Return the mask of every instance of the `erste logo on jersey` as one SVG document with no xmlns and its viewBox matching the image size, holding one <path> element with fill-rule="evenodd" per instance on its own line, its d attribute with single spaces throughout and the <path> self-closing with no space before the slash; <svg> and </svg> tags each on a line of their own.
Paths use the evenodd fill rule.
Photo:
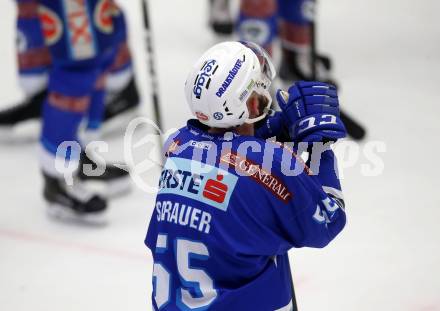
<svg viewBox="0 0 440 311">
<path fill-rule="evenodd" d="M 200 99 L 202 95 L 203 87 L 209 88 L 209 85 L 211 81 L 211 77 L 215 72 L 218 67 L 218 65 L 214 68 L 215 63 L 216 65 L 216 60 L 207 60 L 203 65 L 200 71 L 195 80 L 194 85 L 193 92 L 197 99 Z"/>
<path fill-rule="evenodd" d="M 63 25 L 59 17 L 55 12 L 44 6 L 40 5 L 39 8 L 39 17 L 42 28 L 44 38 L 47 45 L 52 45 L 56 43 L 60 38 L 63 32 Z"/>
<path fill-rule="evenodd" d="M 116 5 L 113 0 L 100 0 L 95 9 L 94 16 L 94 20 L 95 24 L 101 32 L 108 34 L 112 33 L 114 30 L 113 17 L 121 13 L 119 9 Z"/>
<path fill-rule="evenodd" d="M 166 162 L 159 181 L 159 194 L 174 194 L 196 200 L 226 212 L 228 207 L 231 195 L 235 188 L 238 177 L 222 169 L 202 163 L 181 158 L 168 158 Z"/>
</svg>

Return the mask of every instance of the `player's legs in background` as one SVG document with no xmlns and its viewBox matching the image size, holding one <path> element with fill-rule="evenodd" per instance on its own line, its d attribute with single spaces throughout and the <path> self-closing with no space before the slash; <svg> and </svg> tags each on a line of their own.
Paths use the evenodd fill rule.
<svg viewBox="0 0 440 311">
<path fill-rule="evenodd" d="M 315 19 L 315 0 L 278 0 L 280 21 L 279 24 L 279 30 L 281 42 L 282 56 L 279 73 L 280 78 L 288 83 L 297 80 L 312 80 L 312 42 L 313 38 L 311 21 Z M 331 80 L 329 76 L 331 67 L 331 63 L 328 57 L 321 55 L 317 55 L 316 60 L 317 75 L 316 79 L 328 82 Z"/>
<path fill-rule="evenodd" d="M 282 58 L 280 72 L 281 79 L 289 80 L 294 80 L 303 79 L 312 75 L 311 62 L 311 46 L 312 40 L 311 23 L 308 15 L 307 6 L 313 4 L 313 0 L 278 0 L 280 20 L 279 27 L 282 50 Z"/>
<path fill-rule="evenodd" d="M 243 0 L 241 1 L 239 18 L 237 28 L 240 40 L 251 41 L 256 43 L 265 48 L 270 54 L 272 51 L 272 46 L 277 34 L 277 4 L 276 0 Z"/>
<path fill-rule="evenodd" d="M 46 89 L 48 78 L 48 70 L 50 69 L 51 61 L 50 53 L 45 43 L 40 23 L 38 11 L 38 2 L 34 0 L 17 0 L 18 11 L 16 44 L 17 50 L 17 57 L 19 73 L 19 79 L 20 85 L 28 98 Z"/>
<path fill-rule="evenodd" d="M 51 63 L 51 58 L 50 53 L 45 43 L 40 23 L 38 9 L 38 1 L 34 0 L 16 0 L 18 14 L 17 23 L 17 35 L 16 39 L 17 59 L 19 74 L 19 81 L 22 89 L 25 96 L 22 102 L 15 104 L 6 110 L 0 113 L 0 127 L 10 127 L 22 121 L 30 119 L 39 118 L 42 103 L 46 95 L 46 91 L 48 78 L 48 73 Z"/>
<path fill-rule="evenodd" d="M 114 18 L 114 24 L 116 40 L 116 52 L 111 65 L 108 71 L 105 87 L 106 91 L 105 99 L 106 105 L 104 113 L 104 119 L 103 130 L 106 132 L 121 128 L 121 124 L 123 125 L 136 114 L 140 103 L 140 99 L 133 70 L 132 55 L 128 43 L 127 25 L 123 11 L 118 8 Z"/>
<path fill-rule="evenodd" d="M 86 116 L 87 122 L 81 136 L 81 145 L 86 146 L 90 143 L 99 140 L 102 134 L 101 130 L 106 112 L 108 111 L 109 104 L 105 105 L 105 97 L 108 96 L 108 83 L 109 77 L 118 80 L 111 83 L 120 82 L 115 87 L 120 86 L 120 89 L 126 89 L 129 84 L 131 88 L 135 88 L 131 65 L 131 58 L 122 57 L 120 63 L 116 60 L 121 57 L 121 46 L 115 45 L 115 47 L 100 57 L 98 70 L 100 74 L 95 83 L 91 95 L 90 104 Z M 89 152 L 82 152 L 80 158 L 80 168 L 78 172 L 78 178 L 86 185 L 89 183 L 95 184 L 100 182 L 106 188 L 104 193 L 106 197 L 115 197 L 126 193 L 130 188 L 130 181 L 128 173 L 114 165 L 110 164 L 106 164 L 104 160 L 97 156 L 91 149 Z M 101 175 L 89 174 L 82 169 L 83 165 L 92 165 L 90 167 L 105 166 L 105 170 Z M 121 114 L 134 109 L 138 105 L 129 107 L 125 106 L 125 110 L 121 108 L 117 114 L 119 119 Z M 114 101 L 111 105 L 117 105 L 118 101 Z M 119 63 L 122 67 L 114 67 Z M 127 54 L 128 51 L 122 53 Z"/>
<path fill-rule="evenodd" d="M 212 29 L 216 34 L 221 35 L 232 35 L 234 28 L 234 19 L 232 15 L 232 10 L 230 0 L 209 0 L 209 24 Z"/>
<path fill-rule="evenodd" d="M 49 93 L 43 107 L 43 125 L 40 144 L 40 163 L 44 179 L 44 197 L 49 204 L 49 212 L 58 217 L 69 218 L 77 216 L 98 215 L 106 209 L 106 201 L 99 196 L 86 191 L 77 181 L 75 177 L 79 166 L 82 150 L 78 137 L 78 128 L 90 105 L 92 89 L 99 72 L 96 70 L 84 68 L 79 70 L 74 67 L 55 65 L 50 74 Z M 65 175 L 68 171 L 74 177 L 69 181 Z"/>
<path fill-rule="evenodd" d="M 58 17 L 45 9 L 39 10 L 39 0 L 17 0 L 18 15 L 17 26 L 17 53 L 20 84 L 25 95 L 24 100 L 0 112 L 0 128 L 11 128 L 15 125 L 31 119 L 39 119 L 42 105 L 47 93 L 47 84 L 51 63 L 51 56 L 43 35 L 42 23 L 44 23 L 44 30 L 52 39 L 61 34 L 60 23 L 57 19 Z M 137 112 L 140 101 L 139 94 L 134 77 L 130 51 L 127 42 L 127 31 L 124 13 L 113 2 L 108 0 L 99 2 L 95 17 L 99 20 L 103 30 L 111 17 L 116 46 L 118 46 L 119 52 L 115 54 L 114 62 L 109 71 L 106 87 L 104 122 L 104 129 L 106 133 L 120 131 Z"/>
<path fill-rule="evenodd" d="M 53 62 L 48 88 L 48 96 L 43 107 L 43 127 L 41 137 L 40 159 L 45 183 L 44 196 L 55 216 L 88 218 L 101 214 L 106 208 L 106 200 L 84 188 L 84 181 L 109 181 L 127 177 L 127 173 L 114 167 L 104 166 L 94 160 L 93 155 L 85 154 L 86 143 L 92 141 L 100 126 L 104 109 L 104 88 L 106 71 L 112 62 L 116 53 L 116 45 L 118 41 L 113 22 L 113 8 L 107 5 L 108 1 L 89 0 L 88 3 L 69 0 L 40 0 L 41 9 L 61 31 L 60 35 L 45 32 L 45 39 L 49 46 Z M 79 140 L 78 133 L 79 125 L 87 115 L 87 129 L 84 142 Z M 67 176 L 73 175 L 73 179 L 66 178 L 66 170 L 62 167 L 67 168 Z M 47 22 L 43 18 L 43 29 Z"/>
</svg>

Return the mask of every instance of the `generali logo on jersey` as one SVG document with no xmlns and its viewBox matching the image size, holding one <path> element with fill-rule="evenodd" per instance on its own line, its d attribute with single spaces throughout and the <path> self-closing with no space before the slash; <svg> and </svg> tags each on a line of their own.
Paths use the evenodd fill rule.
<svg viewBox="0 0 440 311">
<path fill-rule="evenodd" d="M 257 164 L 251 161 L 240 155 L 229 152 L 221 156 L 220 161 L 228 164 L 232 167 L 235 168 L 236 172 L 242 175 L 251 177 L 258 183 L 262 185 L 272 193 L 279 199 L 286 203 L 291 200 L 293 196 L 291 192 L 287 189 L 286 185 L 277 177 L 271 174 L 263 169 Z"/>
</svg>

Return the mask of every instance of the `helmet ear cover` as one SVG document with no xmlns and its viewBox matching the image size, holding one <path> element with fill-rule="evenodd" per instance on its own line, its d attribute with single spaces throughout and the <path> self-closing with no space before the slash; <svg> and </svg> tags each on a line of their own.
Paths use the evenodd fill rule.
<svg viewBox="0 0 440 311">
<path fill-rule="evenodd" d="M 247 124 L 252 124 L 258 122 L 262 120 L 270 113 L 271 109 L 271 99 L 254 91 L 248 99 L 247 101 L 248 111 L 249 109 L 249 100 L 250 100 L 254 98 L 258 101 L 258 107 L 257 105 L 258 113 L 259 111 L 258 116 L 257 116 L 253 118 L 249 118 L 244 122 Z M 249 115 L 251 115 L 251 111 L 249 111 Z"/>
<path fill-rule="evenodd" d="M 263 110 L 262 111 L 262 112 L 258 117 L 252 118 L 247 118 L 245 121 L 246 124 L 252 124 L 257 122 L 260 121 L 266 117 L 269 112 L 271 108 L 272 99 L 271 98 L 269 93 L 268 96 L 259 94 L 257 93 L 259 96 L 260 103 L 262 103 L 261 98 L 264 98 L 266 102 L 266 104 L 262 107 L 258 107 Z"/>
</svg>

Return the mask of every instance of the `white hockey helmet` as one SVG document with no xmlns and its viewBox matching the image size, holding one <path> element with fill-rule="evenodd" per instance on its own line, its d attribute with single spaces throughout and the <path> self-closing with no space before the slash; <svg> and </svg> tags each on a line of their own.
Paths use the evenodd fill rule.
<svg viewBox="0 0 440 311">
<path fill-rule="evenodd" d="M 211 127 L 228 128 L 241 125 L 245 123 L 254 123 L 264 118 L 268 112 L 272 100 L 268 89 L 275 76 L 275 70 L 270 58 L 263 48 L 254 43 L 248 42 L 223 42 L 212 47 L 196 62 L 186 80 L 185 89 L 186 99 L 192 112 L 200 122 Z M 256 118 L 250 119 L 246 102 L 254 91 L 267 98 L 268 104 L 262 115 Z"/>
</svg>

